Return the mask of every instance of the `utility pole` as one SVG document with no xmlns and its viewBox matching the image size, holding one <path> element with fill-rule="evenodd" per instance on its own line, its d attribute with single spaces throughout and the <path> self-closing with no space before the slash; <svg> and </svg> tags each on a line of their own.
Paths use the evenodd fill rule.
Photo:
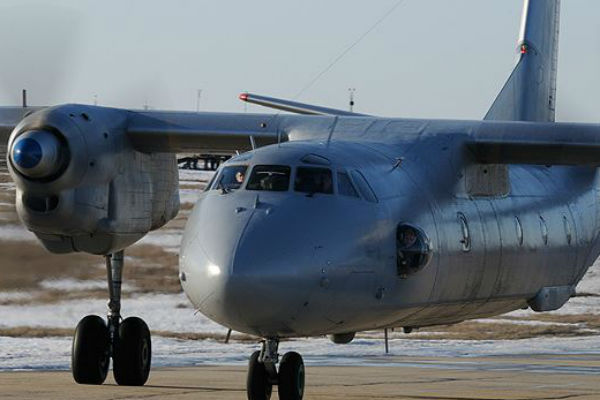
<svg viewBox="0 0 600 400">
<path fill-rule="evenodd" d="M 199 112 L 200 108 L 200 103 L 202 91 L 202 89 L 197 89 L 196 109 L 196 112 Z"/>
<path fill-rule="evenodd" d="M 353 108 L 355 103 L 354 100 L 354 94 L 356 90 L 355 88 L 350 88 L 348 89 L 349 93 L 349 111 L 352 112 L 353 112 Z"/>
<path fill-rule="evenodd" d="M 93 96 L 93 102 L 94 106 L 97 106 L 98 104 L 98 96 L 99 95 L 95 94 Z"/>
</svg>

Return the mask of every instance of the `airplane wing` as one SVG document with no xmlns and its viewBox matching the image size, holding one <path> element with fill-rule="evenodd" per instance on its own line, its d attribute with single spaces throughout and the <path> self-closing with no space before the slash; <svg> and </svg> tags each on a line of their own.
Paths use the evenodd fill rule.
<svg viewBox="0 0 600 400">
<path fill-rule="evenodd" d="M 595 124 L 505 122 L 483 122 L 467 144 L 477 162 L 488 164 L 516 164 L 549 165 L 595 166 L 600 166 L 600 126 Z"/>
<path fill-rule="evenodd" d="M 200 151 L 216 153 L 230 153 L 249 150 L 255 146 L 259 147 L 287 140 L 287 136 L 279 130 L 279 120 L 275 115 L 259 114 L 201 113 L 187 112 L 148 111 L 129 111 L 127 133 L 135 149 L 146 152 L 179 152 Z"/>
<path fill-rule="evenodd" d="M 258 147 L 287 140 L 287 136 L 279 131 L 279 120 L 275 115 L 261 114 L 201 113 L 196 112 L 150 111 L 115 109 L 91 106 L 75 105 L 79 111 L 94 115 L 103 110 L 127 114 L 126 132 L 136 150 L 146 152 L 185 152 L 200 151 L 210 153 L 231 153 L 249 150 L 254 146 Z M 47 107 L 0 107 L 0 144 L 6 144 L 12 131 L 24 117 Z"/>
</svg>

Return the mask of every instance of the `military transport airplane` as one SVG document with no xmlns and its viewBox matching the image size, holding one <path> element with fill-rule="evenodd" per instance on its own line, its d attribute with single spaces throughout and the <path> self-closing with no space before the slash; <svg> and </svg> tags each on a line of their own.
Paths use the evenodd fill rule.
<svg viewBox="0 0 600 400">
<path fill-rule="evenodd" d="M 185 229 L 180 254 L 180 284 L 195 307 L 210 318 L 231 329 L 263 337 L 262 349 L 251 354 L 246 391 L 250 400 L 268 399 L 275 384 L 282 400 L 303 398 L 304 367 L 301 355 L 292 351 L 278 358 L 279 339 L 328 335 L 337 343 L 347 343 L 360 331 L 390 327 L 422 327 L 496 315 L 526 307 L 539 311 L 556 310 L 570 299 L 579 280 L 600 253 L 600 124 L 554 123 L 560 0 L 525 0 L 517 65 L 483 121 L 431 120 L 382 118 L 243 93 L 240 99 L 299 114 L 246 114 L 137 111 L 71 104 L 39 109 L 3 108 L 0 128 L 10 132 L 7 163 L 17 188 L 16 206 L 21 219 L 49 251 L 57 253 L 84 252 L 105 256 L 110 300 L 108 318 L 87 315 L 77 326 L 72 346 L 72 372 L 77 383 L 102 384 L 112 357 L 115 381 L 123 385 L 144 385 L 150 369 L 151 345 L 149 329 L 139 317 L 121 318 L 121 279 L 124 250 L 152 230 L 159 228 L 179 212 L 178 177 L 175 153 L 185 151 L 243 152 L 222 165 L 196 204 Z"/>
</svg>

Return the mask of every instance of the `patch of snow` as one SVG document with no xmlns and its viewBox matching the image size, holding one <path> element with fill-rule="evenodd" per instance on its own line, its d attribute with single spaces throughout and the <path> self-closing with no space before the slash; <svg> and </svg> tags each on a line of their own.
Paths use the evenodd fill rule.
<svg viewBox="0 0 600 400">
<path fill-rule="evenodd" d="M 178 253 L 182 239 L 182 235 L 183 231 L 178 229 L 161 229 L 156 231 L 152 231 L 137 242 L 139 244 L 152 245 L 162 247 L 166 251 Z"/>
<path fill-rule="evenodd" d="M 476 322 L 482 323 L 503 324 L 523 325 L 528 326 L 571 326 L 575 325 L 570 323 L 550 322 L 531 320 L 518 320 L 503 318 L 488 318 L 473 320 Z"/>
<path fill-rule="evenodd" d="M 600 258 L 590 267 L 585 275 L 578 285 L 577 284 L 576 292 L 581 293 L 589 293 L 596 294 L 600 296 Z"/>
<path fill-rule="evenodd" d="M 11 241 L 28 241 L 37 240 L 34 234 L 21 225 L 8 224 L 0 226 L 0 240 Z"/>
<path fill-rule="evenodd" d="M 193 170 L 189 170 L 179 169 L 179 178 L 180 182 L 186 182 L 190 181 L 204 184 L 208 182 L 212 177 L 214 175 L 214 171 Z"/>
<path fill-rule="evenodd" d="M 301 353 L 307 365 L 345 365 L 349 366 L 362 365 L 395 366 L 416 363 L 408 357 L 462 357 L 462 361 L 438 359 L 419 363 L 420 367 L 467 369 L 475 368 L 482 369 L 482 362 L 469 362 L 470 358 L 484 356 L 502 356 L 556 354 L 600 354 L 600 336 L 578 338 L 540 338 L 521 340 L 490 341 L 428 340 L 412 340 L 396 339 L 390 341 L 390 355 L 384 354 L 383 341 L 375 339 L 358 339 L 347 345 L 336 345 L 324 338 L 294 340 L 280 343 L 279 354 L 294 350 Z M 251 353 L 259 348 L 259 344 L 234 342 L 226 344 L 213 340 L 191 341 L 157 337 L 152 337 L 153 352 L 152 359 L 153 367 L 210 365 L 245 365 Z M 18 338 L 0 337 L 0 370 L 60 369 L 67 370 L 70 366 L 71 338 Z M 495 363 L 488 368 L 499 368 Z"/>
<path fill-rule="evenodd" d="M 195 313 L 192 308 L 181 308 L 181 304 L 190 304 L 183 293 L 181 294 L 152 294 L 125 298 L 122 312 L 124 317 L 134 315 L 143 318 L 152 330 L 177 332 L 226 333 L 227 329 L 210 320 L 199 313 Z M 77 299 L 48 304 L 0 305 L 0 327 L 19 327 L 23 326 L 73 329 L 81 318 L 88 314 L 105 315 L 107 310 L 106 299 Z"/>
<path fill-rule="evenodd" d="M 197 189 L 181 189 L 179 190 L 180 198 L 180 203 L 183 204 L 187 203 L 191 204 L 195 204 L 197 202 L 198 198 L 202 192 L 203 191 L 199 188 Z"/>
<path fill-rule="evenodd" d="M 104 280 L 80 280 L 69 278 L 64 279 L 53 279 L 45 280 L 39 283 L 39 286 L 44 289 L 64 291 L 79 291 L 101 289 L 107 289 L 107 282 Z M 135 290 L 135 287 L 123 282 L 121 287 L 123 291 L 131 291 Z"/>
<path fill-rule="evenodd" d="M 29 300 L 30 299 L 34 297 L 33 292 L 13 291 L 3 291 L 5 292 L 0 292 L 0 302 L 7 301 Z"/>
</svg>

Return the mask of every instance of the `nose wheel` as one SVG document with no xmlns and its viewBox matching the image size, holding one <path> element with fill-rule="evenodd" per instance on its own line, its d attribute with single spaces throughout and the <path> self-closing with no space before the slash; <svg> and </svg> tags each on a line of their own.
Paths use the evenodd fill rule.
<svg viewBox="0 0 600 400">
<path fill-rule="evenodd" d="M 263 342 L 262 350 L 255 352 L 250 356 L 247 380 L 247 396 L 248 400 L 270 400 L 273 385 L 278 385 L 279 400 L 302 400 L 304 394 L 305 374 L 304 364 L 301 355 L 295 352 L 291 352 L 287 353 L 282 357 L 278 373 L 276 366 L 278 362 L 278 340 L 274 339 L 268 339 Z"/>
<path fill-rule="evenodd" d="M 76 383 L 101 385 L 106 379 L 111 356 L 113 360 L 113 375 L 118 385 L 139 386 L 144 385 L 148 378 L 151 365 L 151 338 L 149 328 L 143 320 L 137 317 L 129 317 L 122 321 L 120 316 L 121 298 L 121 280 L 123 264 L 123 250 L 106 257 L 107 275 L 110 299 L 108 304 L 109 310 L 107 321 L 98 316 L 92 315 L 84 317 L 77 326 L 72 345 L 72 372 Z"/>
</svg>

